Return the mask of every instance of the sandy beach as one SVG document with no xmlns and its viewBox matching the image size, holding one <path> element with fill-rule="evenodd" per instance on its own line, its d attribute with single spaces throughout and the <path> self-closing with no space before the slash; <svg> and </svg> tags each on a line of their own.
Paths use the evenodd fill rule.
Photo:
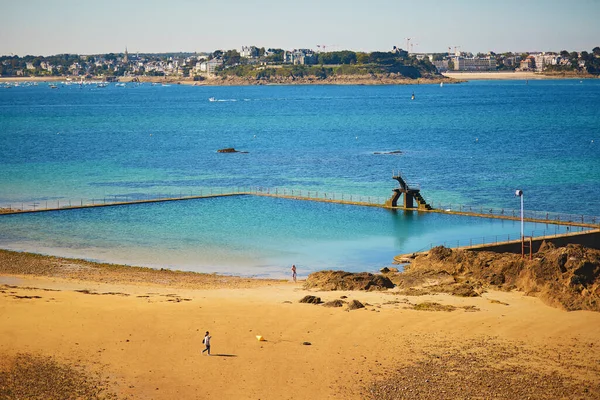
<svg viewBox="0 0 600 400">
<path fill-rule="evenodd" d="M 472 72 L 452 72 L 448 71 L 441 74 L 449 78 L 468 81 L 471 80 L 536 80 L 559 79 L 586 79 L 595 78 L 594 76 L 588 75 L 582 75 L 572 74 L 568 75 L 562 74 L 556 74 L 550 75 L 533 72 L 521 71 L 510 72 L 508 71 Z"/>
<path fill-rule="evenodd" d="M 15 398 L 19 364 L 26 364 L 33 375 L 58 370 L 81 374 L 82 388 L 91 383 L 105 395 L 91 398 L 171 399 L 264 399 L 495 398 L 510 399 L 597 398 L 600 394 L 600 314 L 588 311 L 566 312 L 543 304 L 540 300 L 520 292 L 488 291 L 478 297 L 459 297 L 443 294 L 416 296 L 399 295 L 394 289 L 382 292 L 305 290 L 300 282 L 248 279 L 139 269 L 2 251 L 0 257 L 0 398 Z M 359 301 L 367 307 L 355 310 L 298 303 L 307 294 L 318 296 L 325 302 L 338 299 Z M 212 335 L 212 356 L 202 355 L 202 339 L 206 330 Z"/>
</svg>

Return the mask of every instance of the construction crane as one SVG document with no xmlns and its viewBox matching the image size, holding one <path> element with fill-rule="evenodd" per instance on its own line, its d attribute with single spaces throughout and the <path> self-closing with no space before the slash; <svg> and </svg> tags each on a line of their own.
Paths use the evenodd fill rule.
<svg viewBox="0 0 600 400">
<path fill-rule="evenodd" d="M 339 45 L 333 44 L 327 44 L 329 45 L 321 44 L 322 45 L 316 44 L 317 48 L 324 52 L 326 52 L 326 49 L 329 47 L 331 51 L 331 49 L 338 46 Z"/>
</svg>

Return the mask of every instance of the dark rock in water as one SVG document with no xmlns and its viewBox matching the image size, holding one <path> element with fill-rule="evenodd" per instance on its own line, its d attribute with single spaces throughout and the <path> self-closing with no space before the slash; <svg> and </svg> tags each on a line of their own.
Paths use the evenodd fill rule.
<svg viewBox="0 0 600 400">
<path fill-rule="evenodd" d="M 360 301 L 356 300 L 352 300 L 348 305 L 348 310 L 354 310 L 362 308 L 365 308 L 365 304 L 364 306 Z"/>
<path fill-rule="evenodd" d="M 225 148 L 217 150 L 218 153 L 247 153 L 249 152 L 243 151 L 239 151 L 234 148 Z"/>
<path fill-rule="evenodd" d="M 320 297 L 313 296 L 309 295 L 307 295 L 299 301 L 301 303 L 318 304 L 322 303 Z"/>
</svg>

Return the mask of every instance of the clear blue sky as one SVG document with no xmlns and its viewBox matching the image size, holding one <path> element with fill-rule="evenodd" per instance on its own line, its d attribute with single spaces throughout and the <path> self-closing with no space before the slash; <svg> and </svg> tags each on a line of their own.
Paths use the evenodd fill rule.
<svg viewBox="0 0 600 400">
<path fill-rule="evenodd" d="M 383 0 L 297 0 L 292 2 L 284 0 L 94 0 L 0 0 L 0 55 L 50 55 L 62 53 L 94 54 L 124 51 L 126 46 L 130 52 L 205 51 L 239 49 L 243 45 L 289 49 L 298 48 L 317 49 L 316 44 L 325 45 L 331 50 L 386 51 L 395 45 L 406 49 L 406 37 L 412 38 L 414 52 L 445 52 L 451 46 L 459 46 L 462 51 L 478 52 L 588 50 L 600 45 L 600 0 L 431 0 L 427 1 Z"/>
</svg>

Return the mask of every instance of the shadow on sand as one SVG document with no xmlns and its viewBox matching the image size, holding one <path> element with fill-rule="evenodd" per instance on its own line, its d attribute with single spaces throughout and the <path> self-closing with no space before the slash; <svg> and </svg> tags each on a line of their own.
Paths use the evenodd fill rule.
<svg viewBox="0 0 600 400">
<path fill-rule="evenodd" d="M 212 354 L 209 356 L 216 357 L 237 357 L 237 355 L 231 354 Z"/>
</svg>

